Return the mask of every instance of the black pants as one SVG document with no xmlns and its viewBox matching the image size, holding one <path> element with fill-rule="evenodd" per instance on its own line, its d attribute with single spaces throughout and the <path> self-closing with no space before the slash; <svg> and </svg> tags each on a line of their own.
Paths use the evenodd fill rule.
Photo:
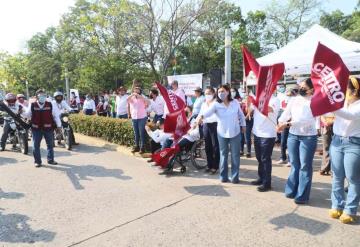
<svg viewBox="0 0 360 247">
<path fill-rule="evenodd" d="M 273 149 L 275 142 L 275 138 L 264 138 L 258 137 L 254 135 L 254 141 L 256 158 L 258 162 L 258 174 L 259 178 L 262 182 L 262 184 L 266 187 L 271 187 L 272 160 L 271 158 L 273 150 Z"/>
<path fill-rule="evenodd" d="M 5 121 L 3 127 L 3 133 L 1 137 L 1 148 L 4 149 L 6 145 L 6 143 L 11 127 L 10 128 L 10 123 L 7 121 Z"/>
<path fill-rule="evenodd" d="M 150 142 L 150 146 L 151 152 L 152 154 L 156 152 L 155 151 L 159 150 L 161 147 L 160 143 L 156 143 L 155 141 L 151 140 Z"/>
<path fill-rule="evenodd" d="M 207 164 L 209 169 L 218 169 L 219 167 L 220 155 L 218 138 L 217 137 L 217 122 L 213 122 L 215 123 L 205 123 L 203 126 L 203 132 L 205 143 L 205 149 L 207 160 Z"/>
</svg>

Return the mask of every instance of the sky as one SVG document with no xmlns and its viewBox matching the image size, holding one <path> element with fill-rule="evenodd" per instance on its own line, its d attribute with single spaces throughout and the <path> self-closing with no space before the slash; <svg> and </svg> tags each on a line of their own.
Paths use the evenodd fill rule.
<svg viewBox="0 0 360 247">
<path fill-rule="evenodd" d="M 26 42 L 28 40 L 36 33 L 45 31 L 50 26 L 54 26 L 58 25 L 61 16 L 69 10 L 69 7 L 74 5 L 75 0 L 0 0 L 0 51 L 6 51 L 12 54 L 25 50 Z M 339 9 L 347 14 L 351 13 L 355 6 L 358 0 L 323 0 L 325 11 L 331 11 L 337 9 Z M 240 5 L 244 14 L 251 10 L 264 9 L 265 7 L 271 0 L 229 0 L 234 3 Z"/>
</svg>

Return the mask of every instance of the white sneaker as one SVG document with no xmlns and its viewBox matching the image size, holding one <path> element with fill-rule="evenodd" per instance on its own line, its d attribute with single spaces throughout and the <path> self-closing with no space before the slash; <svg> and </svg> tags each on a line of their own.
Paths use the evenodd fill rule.
<svg viewBox="0 0 360 247">
<path fill-rule="evenodd" d="M 276 164 L 280 165 L 288 163 L 284 160 L 280 159 L 280 160 L 276 162 Z"/>
<path fill-rule="evenodd" d="M 291 163 L 289 161 L 286 165 L 286 167 L 291 167 Z"/>
</svg>

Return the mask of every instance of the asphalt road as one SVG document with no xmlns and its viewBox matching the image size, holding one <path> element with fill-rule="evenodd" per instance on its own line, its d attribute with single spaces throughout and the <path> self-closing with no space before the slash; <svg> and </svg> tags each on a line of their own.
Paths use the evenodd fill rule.
<svg viewBox="0 0 360 247">
<path fill-rule="evenodd" d="M 335 220 L 329 218 L 327 213 L 330 206 L 330 177 L 321 177 L 315 172 L 310 204 L 305 206 L 297 206 L 292 200 L 284 198 L 283 189 L 290 168 L 277 165 L 273 166 L 273 191 L 265 193 L 256 192 L 256 187 L 250 185 L 250 181 L 257 176 L 255 159 L 241 159 L 241 183 L 237 185 L 219 183 L 218 177 L 206 174 L 202 171 L 190 169 L 184 176 L 176 172 L 171 176 L 162 175 L 158 168 L 152 167 L 141 158 L 129 155 L 128 150 L 113 151 L 118 147 L 93 138 L 78 137 L 80 144 L 70 152 L 58 146 L 55 150 L 55 156 L 60 165 L 54 166 L 46 165 L 41 168 L 34 168 L 32 156 L 10 151 L 0 152 L 0 246 L 268 246 L 339 246 L 356 247 L 360 246 L 359 224 L 351 225 L 344 225 Z M 317 156 L 314 169 L 318 169 L 319 161 Z M 279 155 L 275 151 L 274 160 Z"/>
</svg>

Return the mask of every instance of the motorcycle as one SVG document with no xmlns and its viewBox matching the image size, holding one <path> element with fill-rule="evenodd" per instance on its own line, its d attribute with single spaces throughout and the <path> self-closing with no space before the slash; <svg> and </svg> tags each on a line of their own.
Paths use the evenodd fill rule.
<svg viewBox="0 0 360 247">
<path fill-rule="evenodd" d="M 28 154 L 29 149 L 28 146 L 28 133 L 27 129 L 24 128 L 12 118 L 4 121 L 9 121 L 10 128 L 7 142 L 13 145 L 13 149 L 17 149 L 18 144 L 22 154 Z"/>
<path fill-rule="evenodd" d="M 64 141 L 65 147 L 67 150 L 71 150 L 72 148 L 73 141 L 72 138 L 72 129 L 70 128 L 69 117 L 69 113 L 62 113 L 60 116 L 60 118 L 62 125 L 61 131 L 56 133 L 55 136 L 55 138 L 58 142 L 59 145 L 63 139 Z"/>
</svg>

